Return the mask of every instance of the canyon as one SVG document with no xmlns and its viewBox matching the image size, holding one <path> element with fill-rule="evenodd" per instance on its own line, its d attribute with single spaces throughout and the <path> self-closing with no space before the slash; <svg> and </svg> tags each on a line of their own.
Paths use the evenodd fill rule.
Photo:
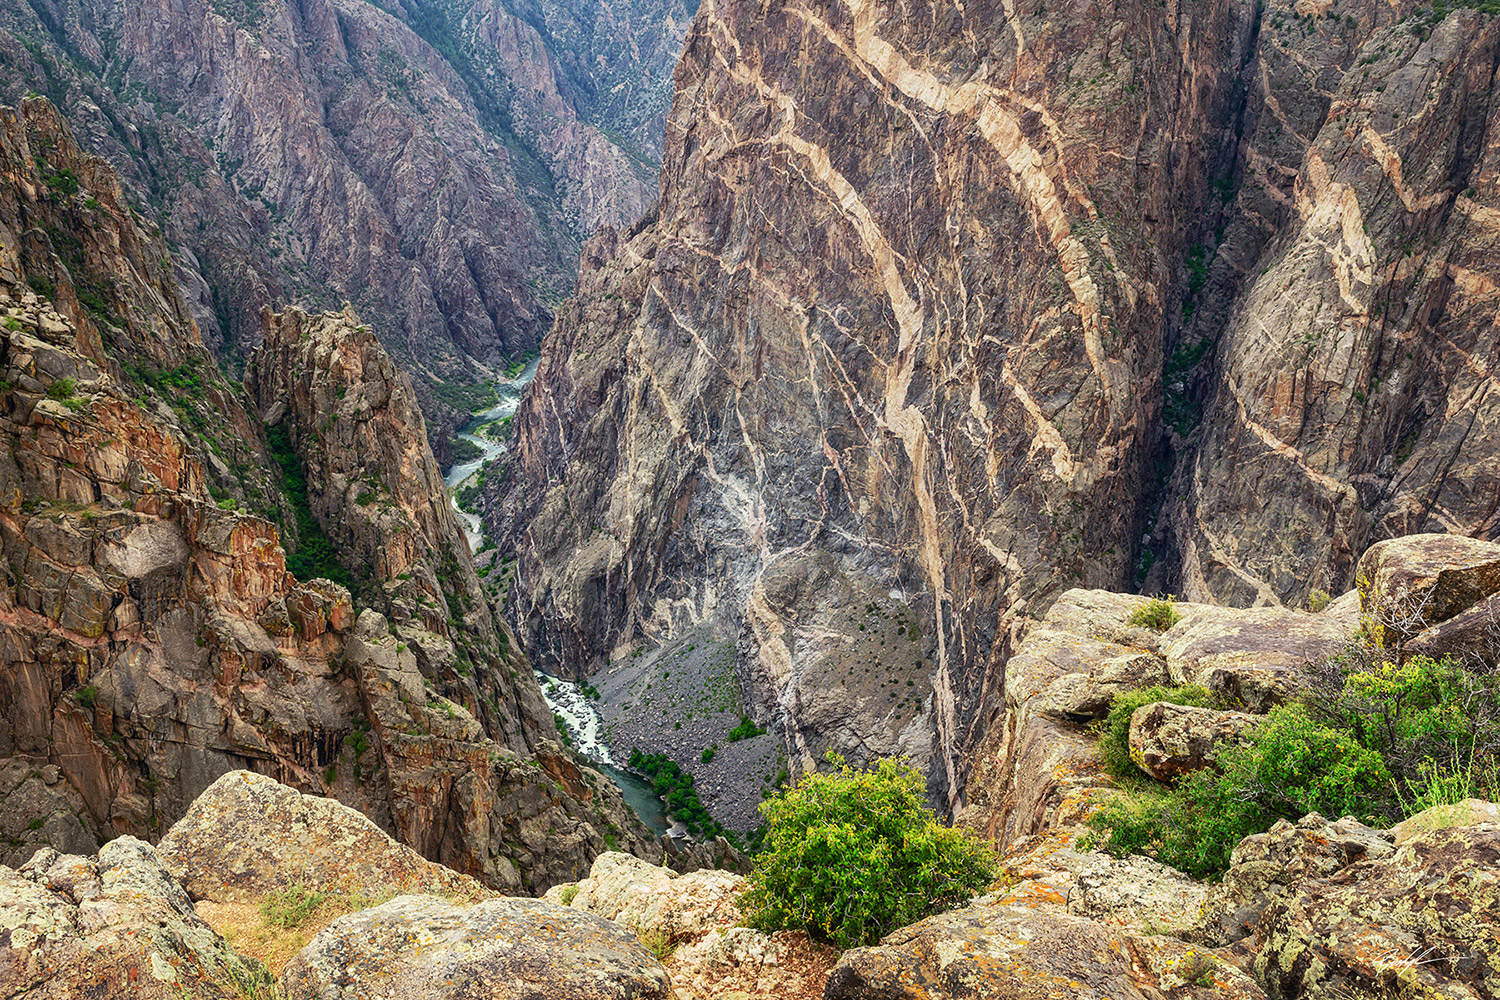
<svg viewBox="0 0 1500 1000">
<path fill-rule="evenodd" d="M 1288 706 L 1316 703 L 1328 670 L 1366 653 L 1397 671 L 1446 655 L 1484 679 L 1500 661 L 1500 22 L 1493 1 L 1249 0 L 897 4 L 873 0 L 28 0 L 0 9 L 0 882 L 0 998 L 74 995 L 351 997 L 447 996 L 841 998 L 1053 995 L 1321 1000 L 1359 996 L 1499 997 L 1496 806 L 1469 796 L 1355 816 L 1307 807 L 1230 841 L 1208 881 L 1102 841 L 1095 820 L 1114 803 L 1168 796 Z M 749 926 L 745 849 L 760 848 L 761 803 L 837 759 L 910 761 L 937 816 L 995 849 L 999 875 L 976 897 L 841 954 L 802 931 Z M 1127 720 L 1131 777 L 1112 771 L 1099 738 L 1117 696 L 1187 686 L 1202 699 L 1148 698 Z M 272 916 L 294 896 L 308 906 L 297 928 Z"/>
<path fill-rule="evenodd" d="M 516 12 L 499 3 L 221 0 L 147 4 L 27 1 L 0 10 L 0 101 L 41 93 L 60 107 L 85 148 L 116 166 L 130 206 L 163 229 L 186 301 L 207 344 L 237 371 L 261 338 L 260 310 L 295 303 L 332 310 L 349 300 L 414 379 L 440 457 L 493 373 L 535 349 L 558 303 L 573 286 L 579 242 L 602 224 L 629 225 L 650 201 L 673 62 L 691 10 L 664 0 L 617 5 L 540 3 Z"/>
<path fill-rule="evenodd" d="M 1497 25 L 1489 13 L 1350 2 L 1054 5 L 998 3 L 949 9 L 875 2 L 750 4 L 727 0 L 700 9 L 679 67 L 657 207 L 635 226 L 602 234 L 585 247 L 576 296 L 561 309 L 520 412 L 511 464 L 486 486 L 486 523 L 518 561 L 507 610 L 525 649 L 548 671 L 595 678 L 644 648 L 664 657 L 704 640 L 731 642 L 747 713 L 779 735 L 794 776 L 833 749 L 858 761 L 899 752 L 926 768 L 934 802 L 963 813 L 980 747 L 1003 717 L 1007 666 L 1020 634 L 1071 586 L 1170 593 L 1226 606 L 1300 606 L 1315 591 L 1349 590 L 1358 556 L 1378 539 L 1425 530 L 1497 537 L 1496 398 Z M 679 764 L 694 766 L 695 747 L 676 747 Z"/>
</svg>

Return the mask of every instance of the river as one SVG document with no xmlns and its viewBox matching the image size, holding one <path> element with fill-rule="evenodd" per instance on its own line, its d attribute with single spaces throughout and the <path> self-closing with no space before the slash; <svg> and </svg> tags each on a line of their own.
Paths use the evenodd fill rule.
<svg viewBox="0 0 1500 1000">
<path fill-rule="evenodd" d="M 515 415 L 522 393 L 535 376 L 539 359 L 532 359 L 514 379 L 500 381 L 497 387 L 498 402 L 494 407 L 474 416 L 459 433 L 459 437 L 481 448 L 481 456 L 471 461 L 451 466 L 445 475 L 445 482 L 452 493 L 477 473 L 485 463 L 504 453 L 508 445 L 476 433 L 483 425 Z M 478 517 L 458 508 L 456 500 L 451 501 L 461 520 L 472 551 L 477 552 L 482 542 L 482 526 Z"/>
<path fill-rule="evenodd" d="M 620 787 L 626 801 L 657 835 L 665 834 L 671 825 L 664 812 L 663 802 L 651 783 L 624 769 L 613 757 L 601 731 L 602 719 L 580 684 L 535 671 L 537 681 L 551 710 L 562 720 L 575 747 Z"/>
<path fill-rule="evenodd" d="M 536 677 L 550 709 L 563 720 L 576 747 L 598 768 L 619 786 L 626 801 L 657 836 L 665 833 L 671 825 L 665 815 L 663 802 L 650 783 L 624 769 L 613 759 L 600 731 L 602 723 L 599 714 L 577 683 L 552 677 L 538 671 Z M 536 373 L 538 360 L 533 358 L 515 378 L 497 385 L 498 402 L 493 408 L 475 415 L 457 435 L 482 449 L 481 457 L 451 466 L 445 475 L 451 501 L 462 522 L 472 551 L 477 552 L 482 542 L 482 525 L 478 517 L 460 509 L 452 495 L 478 472 L 485 463 L 508 451 L 506 444 L 475 433 L 485 425 L 512 416 L 517 411 L 521 395 Z"/>
</svg>

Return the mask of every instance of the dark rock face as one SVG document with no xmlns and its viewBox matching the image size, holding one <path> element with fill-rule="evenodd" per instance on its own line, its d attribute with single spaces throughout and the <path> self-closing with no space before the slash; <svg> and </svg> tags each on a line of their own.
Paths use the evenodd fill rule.
<svg viewBox="0 0 1500 1000">
<path fill-rule="evenodd" d="M 1495 539 L 1500 401 L 1485 389 L 1498 345 L 1491 303 L 1500 269 L 1500 139 L 1496 67 L 1500 28 L 1494 18 L 1461 9 L 1425 31 L 1408 6 L 1356 5 L 1306 21 L 1303 6 L 1271 2 L 1262 19 L 1234 195 L 1227 211 L 1241 220 L 1227 228 L 1208 279 L 1223 302 L 1222 329 L 1201 329 L 1216 340 L 1194 456 L 1181 473 L 1167 519 L 1180 569 L 1162 584 L 1190 597 L 1234 604 L 1303 599 L 1314 586 L 1334 592 L 1353 586 L 1355 561 L 1373 540 L 1431 530 Z"/>
<path fill-rule="evenodd" d="M 211 348 L 237 365 L 259 340 L 259 309 L 300 302 L 321 309 L 352 301 L 395 357 L 414 372 L 428 416 L 446 430 L 465 419 L 460 393 L 436 391 L 438 383 L 474 384 L 499 365 L 533 350 L 552 320 L 552 306 L 573 287 L 579 243 L 602 225 L 629 225 L 645 212 L 655 191 L 653 155 L 688 14 L 679 1 L 611 5 L 537 3 L 522 11 L 494 2 L 324 0 L 89 2 L 65 0 L 0 9 L 0 101 L 40 91 L 58 102 L 90 151 L 106 156 L 121 171 L 135 207 L 158 220 L 177 248 L 173 259 L 193 314 Z M 628 49 L 636 35 L 641 44 L 613 70 L 600 69 L 598 59 Z"/>
<path fill-rule="evenodd" d="M 490 522 L 521 560 L 511 604 L 520 635 L 552 668 L 586 673 L 638 641 L 667 641 L 706 620 L 741 643 L 741 683 L 758 722 L 776 724 L 795 764 L 806 765 L 829 744 L 860 757 L 919 745 L 940 802 L 960 806 L 972 749 L 1000 712 L 1004 664 L 1023 620 L 1071 585 L 1128 587 L 1153 556 L 1146 586 L 1235 605 L 1270 604 L 1352 584 L 1354 557 L 1379 536 L 1423 529 L 1494 535 L 1496 403 L 1482 389 L 1495 336 L 1486 302 L 1494 267 L 1495 171 L 1494 20 L 1466 10 L 1430 24 L 1403 7 L 1110 6 L 1079 12 L 1023 3 L 944 12 L 893 5 L 752 5 L 729 1 L 700 10 L 680 68 L 656 219 L 587 248 L 576 299 L 563 308 L 525 406 L 510 476 L 490 497 Z M 858 652 L 860 661 L 931 691 L 920 713 L 895 713 L 885 698 L 847 697 L 831 716 L 818 699 L 850 671 L 862 608 L 895 602 L 917 618 L 917 647 Z M 1226 694 L 1259 704 L 1282 694 L 1271 668 Z"/>
<path fill-rule="evenodd" d="M 725 2 L 700 9 L 678 75 L 657 219 L 636 233 L 603 239 L 586 250 L 577 299 L 563 310 L 526 405 L 508 488 L 490 515 L 521 556 L 514 607 L 522 636 L 550 662 L 585 671 L 634 637 L 665 638 L 702 619 L 742 638 L 744 682 L 759 721 L 778 724 L 799 767 L 828 744 L 864 756 L 852 735 L 893 728 L 953 803 L 961 797 L 963 758 L 995 697 L 1014 613 L 1074 582 L 1121 585 L 1131 574 L 1144 486 L 1152 473 L 1164 306 L 1175 293 L 1174 262 L 1207 194 L 1207 160 L 1229 133 L 1236 69 L 1250 52 L 1251 7 L 1226 3 L 1182 13 L 1148 5 L 1092 11 L 1084 22 L 998 4 L 942 14 L 890 5 L 796 7 Z M 846 674 L 863 608 L 893 604 L 916 619 L 915 642 L 858 654 L 932 691 L 921 712 L 895 719 L 886 698 L 847 699 L 839 717 L 805 729 L 798 704 Z"/>
</svg>

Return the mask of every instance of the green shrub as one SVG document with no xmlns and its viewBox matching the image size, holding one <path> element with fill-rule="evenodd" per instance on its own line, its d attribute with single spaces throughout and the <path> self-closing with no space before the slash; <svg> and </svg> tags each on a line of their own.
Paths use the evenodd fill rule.
<svg viewBox="0 0 1500 1000">
<path fill-rule="evenodd" d="M 1131 755 L 1128 739 L 1131 717 L 1136 710 L 1146 705 L 1159 702 L 1198 707 L 1213 707 L 1214 699 L 1207 689 L 1198 684 L 1178 687 L 1157 686 L 1125 692 L 1113 698 L 1108 715 L 1098 724 L 1099 752 L 1107 772 L 1117 777 L 1126 778 L 1143 775 Z"/>
<path fill-rule="evenodd" d="M 701 761 L 706 764 L 711 762 L 716 755 L 719 749 L 718 745 L 716 744 L 703 750 L 701 756 Z"/>
<path fill-rule="evenodd" d="M 663 754 L 647 754 L 633 747 L 629 759 L 629 766 L 651 779 L 655 791 L 664 801 L 666 812 L 682 822 L 692 834 L 709 837 L 728 835 L 728 831 L 713 818 L 701 801 L 696 790 L 694 776 Z"/>
<path fill-rule="evenodd" d="M 726 738 L 728 742 L 734 742 L 759 736 L 765 733 L 764 729 L 756 726 L 748 717 L 742 716 L 741 722 L 731 730 Z"/>
<path fill-rule="evenodd" d="M 1393 789 L 1390 774 L 1379 754 L 1359 744 L 1348 732 L 1322 725 L 1300 704 L 1278 706 L 1242 742 L 1222 747 L 1216 760 L 1217 770 L 1208 767 L 1185 776 L 1175 787 L 1156 793 L 1125 794 L 1107 803 L 1087 821 L 1094 832 L 1089 843 L 1119 856 L 1142 852 L 1198 878 L 1219 874 L 1227 868 L 1233 848 L 1246 836 L 1265 831 L 1279 819 L 1296 820 L 1313 810 L 1330 817 L 1350 816 L 1375 824 L 1389 811 Z"/>
<path fill-rule="evenodd" d="M 998 863 L 989 848 L 966 831 L 943 827 L 926 803 L 924 783 L 917 770 L 885 759 L 869 771 L 855 771 L 830 752 L 833 773 L 809 773 L 797 786 L 760 805 L 767 822 L 765 840 L 741 903 L 750 925 L 764 930 L 797 929 L 842 948 L 874 943 L 891 930 L 967 901 L 994 880 Z"/>
<path fill-rule="evenodd" d="M 1132 613 L 1127 621 L 1129 625 L 1146 627 L 1162 633 L 1174 626 L 1182 618 L 1175 608 L 1173 596 L 1169 595 L 1164 598 L 1157 597 L 1149 599 Z"/>
<path fill-rule="evenodd" d="M 55 401 L 68 401 L 76 395 L 76 381 L 71 378 L 62 378 L 53 382 L 47 389 L 47 397 Z"/>
<path fill-rule="evenodd" d="M 1319 613 L 1326 609 L 1328 605 L 1332 602 L 1332 596 L 1327 591 L 1320 589 L 1315 589 L 1309 594 L 1307 607 L 1310 612 Z"/>
<path fill-rule="evenodd" d="M 451 453 L 454 464 L 461 464 L 473 461 L 483 456 L 484 449 L 463 437 L 454 437 L 451 446 Z"/>
</svg>

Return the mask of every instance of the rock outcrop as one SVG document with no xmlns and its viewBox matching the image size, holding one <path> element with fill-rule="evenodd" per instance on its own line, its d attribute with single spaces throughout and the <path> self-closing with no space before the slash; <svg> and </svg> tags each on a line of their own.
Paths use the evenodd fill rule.
<svg viewBox="0 0 1500 1000">
<path fill-rule="evenodd" d="M 1152 751 L 1164 770 L 1193 765 L 1192 757 L 1231 729 L 1240 731 L 1256 722 L 1255 715 L 1299 694 L 1309 684 L 1308 666 L 1343 649 L 1358 629 L 1357 616 L 1300 612 L 1277 608 L 1237 610 L 1178 602 L 1174 606 L 1180 620 L 1162 633 L 1129 622 L 1144 598 L 1107 592 L 1074 590 L 1061 595 L 1041 621 L 1030 624 L 1006 667 L 1004 710 L 991 721 L 973 759 L 968 806 L 955 817 L 1006 848 L 1031 835 L 1079 823 L 1112 783 L 1102 772 L 1088 723 L 1107 714 L 1110 692 L 1156 684 L 1199 684 L 1223 701 L 1250 711 L 1213 715 L 1215 733 L 1203 735 L 1198 751 L 1189 750 L 1190 739 L 1173 737 Z M 1162 712 L 1185 712 L 1176 705 Z"/>
<path fill-rule="evenodd" d="M 998 896 L 983 898 L 968 907 L 930 918 L 886 936 L 878 946 L 846 951 L 828 979 L 825 1000 L 935 1000 L 939 997 L 971 996 L 1010 1000 L 1041 1000 L 1059 993 L 1095 1000 L 1134 1000 L 1162 996 L 1259 1000 L 1265 996 L 1249 975 L 1213 952 L 1168 937 L 1121 933 L 1119 929 L 1066 913 L 1062 897 L 1045 885 L 1029 882 Z"/>
<path fill-rule="evenodd" d="M 129 836 L 106 844 L 94 858 L 43 850 L 19 871 L 0 866 L 0 997 L 57 1000 L 128 995 L 149 1000 L 179 1000 L 184 994 L 211 1000 L 235 1000 L 271 987 L 271 978 L 260 964 L 240 957 L 197 915 L 190 900 L 159 861 L 150 845 Z"/>
<path fill-rule="evenodd" d="M 814 945 L 803 932 L 781 931 L 769 934 L 743 926 L 737 899 L 747 886 L 744 877 L 727 871 L 701 870 L 680 875 L 625 854 L 607 853 L 595 860 L 588 877 L 575 884 L 554 886 L 545 898 L 610 920 L 669 953 L 663 961 L 678 1000 L 715 1000 L 733 996 L 743 1000 L 781 1000 L 821 996 L 823 985 L 838 956 L 834 950 Z"/>
<path fill-rule="evenodd" d="M 375 897 L 414 893 L 438 894 L 475 899 L 488 894 L 477 881 L 431 861 L 393 839 L 362 814 L 329 798 L 302 794 L 266 776 L 240 770 L 224 775 L 203 792 L 156 846 L 158 857 L 194 901 L 257 901 L 296 885 L 318 892 Z"/>
<path fill-rule="evenodd" d="M 283 971 L 280 984 L 288 1000 L 453 1000 L 477 996 L 545 1000 L 667 1000 L 673 995 L 666 972 L 634 936 L 610 921 L 536 899 L 497 899 L 464 908 L 432 896 L 403 896 L 376 907 L 342 917 L 321 932 Z"/>
</svg>

